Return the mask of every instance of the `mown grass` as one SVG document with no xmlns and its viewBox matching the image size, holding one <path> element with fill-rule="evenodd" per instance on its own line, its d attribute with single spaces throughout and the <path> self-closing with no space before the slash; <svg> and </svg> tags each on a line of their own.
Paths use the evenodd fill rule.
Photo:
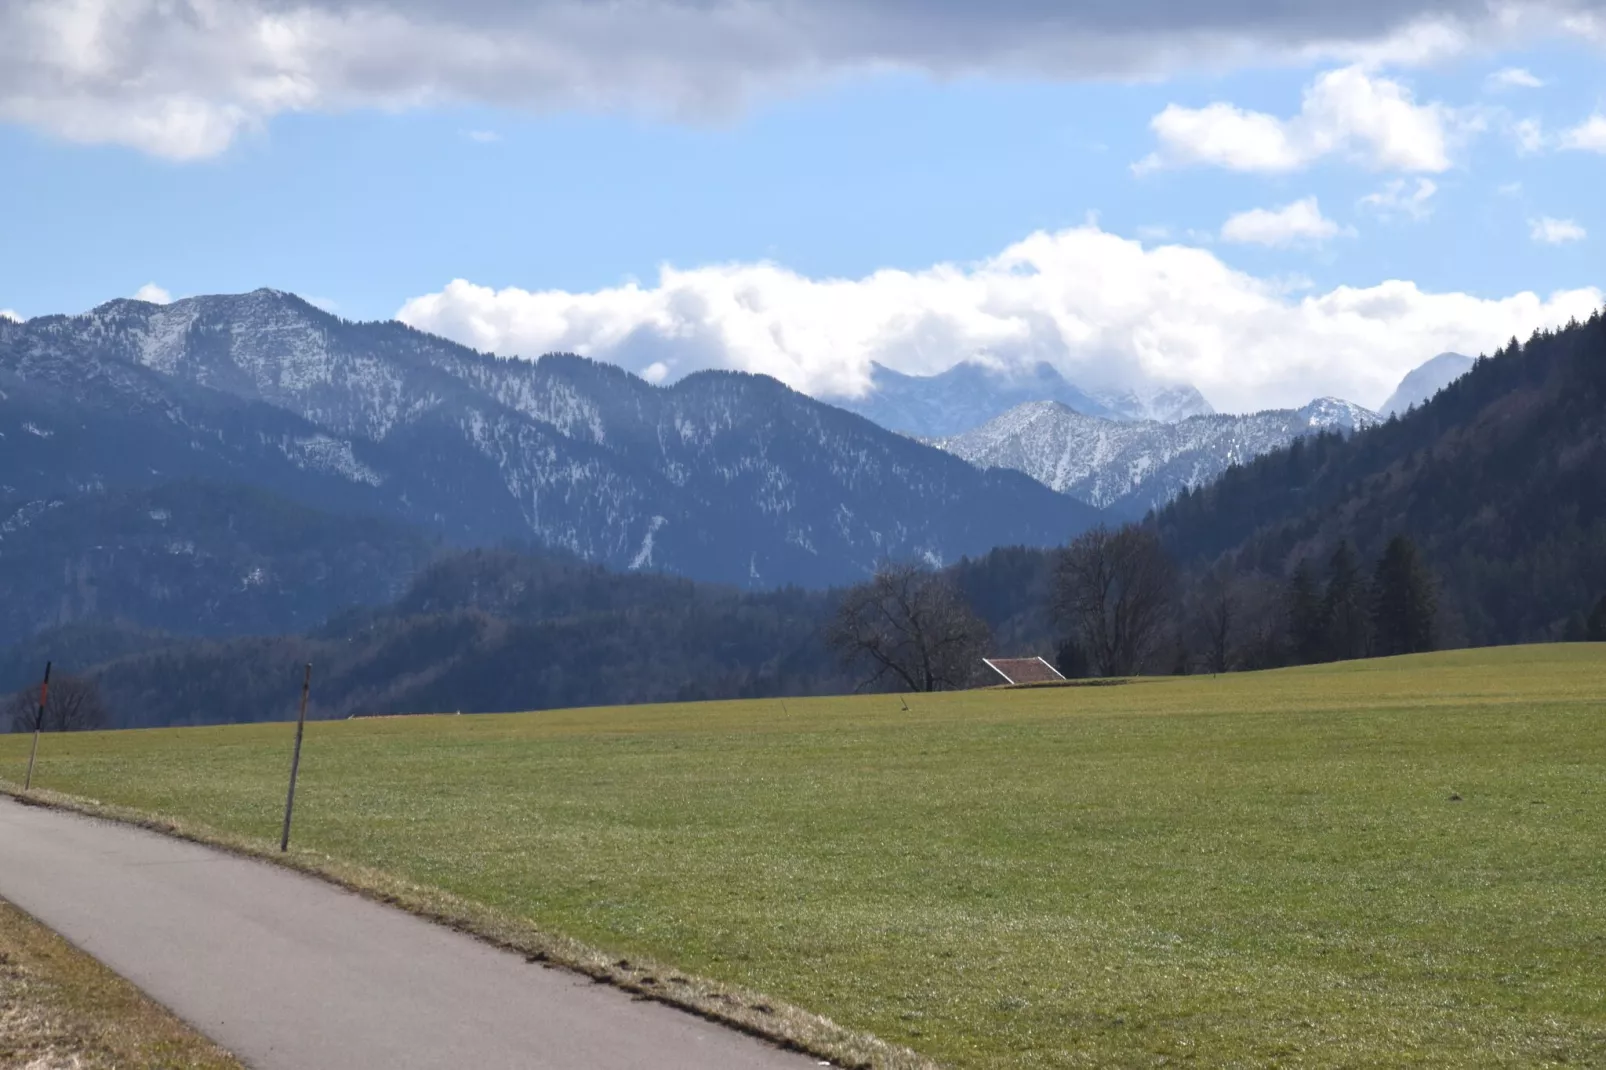
<svg viewBox="0 0 1606 1070">
<path fill-rule="evenodd" d="M 0 899 L 0 1066 L 36 1070 L 243 1070 L 232 1056 L 186 1026 L 123 980 L 12 905 Z"/>
<path fill-rule="evenodd" d="M 761 701 L 309 725 L 295 825 L 299 845 L 453 894 L 621 954 L 638 954 L 780 998 L 960 1067 L 1401 1065 L 1460 1066 L 1606 1065 L 1606 647 L 1577 645 L 1474 651 L 1248 675 L 914 697 L 904 713 L 896 697 Z M 292 728 L 273 725 L 46 738 L 36 779 L 43 787 L 196 822 L 263 842 L 276 838 Z M 20 777 L 26 741 L 0 738 L 0 776 Z M 287 667 L 287 709 L 299 682 Z"/>
</svg>

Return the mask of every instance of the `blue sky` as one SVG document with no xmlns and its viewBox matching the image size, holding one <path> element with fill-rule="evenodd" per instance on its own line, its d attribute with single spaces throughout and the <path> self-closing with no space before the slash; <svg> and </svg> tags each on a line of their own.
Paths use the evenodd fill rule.
<svg viewBox="0 0 1606 1070">
<path fill-rule="evenodd" d="M 976 356 L 1005 363 L 1047 358 L 1084 381 L 1190 380 L 1223 409 L 1297 403 L 1324 392 L 1375 405 L 1405 370 L 1443 348 L 1476 349 L 1599 304 L 1606 129 L 1588 125 L 1606 106 L 1601 37 L 1584 4 L 1563 24 L 1547 10 L 1519 32 L 1457 21 L 1459 38 L 1424 48 L 1408 40 L 1419 24 L 1363 26 L 1345 39 L 1280 30 L 1275 47 L 1230 49 L 1211 63 L 1132 58 L 1133 71 L 1020 53 L 965 58 L 962 33 L 927 56 L 820 58 L 770 85 L 738 58 L 659 55 L 651 41 L 629 44 L 664 69 L 649 86 L 616 88 L 606 69 L 557 77 L 523 52 L 506 61 L 505 84 L 555 79 L 560 89 L 532 97 L 494 85 L 409 92 L 406 79 L 361 93 L 302 59 L 243 89 L 195 57 L 260 47 L 261 28 L 243 45 L 221 26 L 190 53 L 121 56 L 115 66 L 147 65 L 143 79 L 73 83 L 101 47 L 65 24 L 49 24 L 57 67 L 36 75 L 62 99 L 0 80 L 0 194 L 13 207 L 0 238 L 0 307 L 25 316 L 81 310 L 152 284 L 171 297 L 269 286 L 301 293 L 352 319 L 396 316 L 508 355 L 577 348 L 665 379 L 708 365 L 765 371 L 821 395 L 858 390 L 872 358 L 919 373 Z M 894 30 L 923 17 L 889 1 Z M 1108 53 L 1134 47 L 1115 24 Z M 591 27 L 604 45 L 627 28 Z M 144 0 L 98 0 L 105 13 Z M 1253 44 L 1256 25 L 1227 27 Z"/>
</svg>

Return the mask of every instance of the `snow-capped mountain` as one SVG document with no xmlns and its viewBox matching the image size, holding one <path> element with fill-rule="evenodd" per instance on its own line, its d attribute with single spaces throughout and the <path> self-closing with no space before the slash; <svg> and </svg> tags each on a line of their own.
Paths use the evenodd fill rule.
<svg viewBox="0 0 1606 1070">
<path fill-rule="evenodd" d="M 1285 445 L 1300 435 L 1328 429 L 1346 433 L 1379 423 L 1376 414 L 1347 402 L 1325 397 L 1296 410 L 1270 410 L 1248 415 L 1213 414 L 1193 416 L 1175 423 L 1155 421 L 1122 422 L 1083 414 L 1055 401 L 1024 404 L 965 434 L 934 440 L 934 444 L 985 469 L 1013 469 L 1025 473 L 1052 488 L 1127 519 L 1167 502 L 1185 488 L 1208 482 L 1231 466 Z"/>
<path fill-rule="evenodd" d="M 0 436 L 9 461 L 0 474 L 0 518 L 70 497 L 195 479 L 260 487 L 318 508 L 396 519 L 469 546 L 518 539 L 564 548 L 595 562 L 753 585 L 833 583 L 861 576 L 883 557 L 947 561 L 1006 543 L 1054 544 L 1094 522 L 1097 512 L 1011 472 L 982 473 L 951 456 L 790 390 L 771 378 L 726 372 L 699 372 L 668 387 L 656 387 L 611 365 L 558 354 L 534 362 L 494 358 L 396 323 L 346 323 L 289 294 L 263 289 L 249 294 L 185 299 L 165 306 L 120 299 L 81 315 L 0 323 Z"/>
<path fill-rule="evenodd" d="M 1407 374 L 1393 393 L 1378 411 L 1383 417 L 1404 413 L 1410 406 L 1423 404 L 1446 386 L 1472 369 L 1474 358 L 1451 352 L 1446 352 L 1433 357 Z"/>
<path fill-rule="evenodd" d="M 1002 369 L 967 360 L 933 376 L 908 375 L 873 363 L 871 390 L 860 398 L 827 398 L 833 404 L 857 413 L 889 429 L 924 439 L 959 435 L 1020 405 L 1036 401 L 1055 401 L 1080 413 L 1120 420 L 1157 420 L 1169 422 L 1215 411 L 1192 386 L 1155 384 L 1124 390 L 1086 391 L 1068 381 L 1053 365 L 1043 362 L 1022 369 Z"/>
</svg>

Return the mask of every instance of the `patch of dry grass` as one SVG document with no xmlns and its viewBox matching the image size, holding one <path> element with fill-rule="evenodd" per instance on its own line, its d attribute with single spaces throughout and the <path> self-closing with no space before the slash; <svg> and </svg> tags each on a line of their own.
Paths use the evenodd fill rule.
<svg viewBox="0 0 1606 1070">
<path fill-rule="evenodd" d="M 231 1055 L 186 1026 L 127 982 L 12 905 L 0 899 L 0 1068 L 23 1070 L 243 1070 Z"/>
</svg>

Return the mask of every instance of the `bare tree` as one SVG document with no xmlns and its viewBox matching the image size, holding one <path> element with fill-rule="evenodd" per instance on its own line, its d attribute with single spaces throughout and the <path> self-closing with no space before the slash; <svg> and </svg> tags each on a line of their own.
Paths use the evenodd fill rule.
<svg viewBox="0 0 1606 1070">
<path fill-rule="evenodd" d="M 1239 632 L 1241 628 L 1239 591 L 1235 576 L 1227 566 L 1219 565 L 1204 574 L 1191 592 L 1188 601 L 1188 624 L 1201 650 L 1204 670 L 1211 673 L 1226 673 L 1232 666 Z"/>
<path fill-rule="evenodd" d="M 851 666 L 862 666 L 869 672 L 862 689 L 890 684 L 910 692 L 965 688 L 974 680 L 990 638 L 987 626 L 974 613 L 947 576 L 909 565 L 884 564 L 871 580 L 847 590 L 825 640 Z"/>
<path fill-rule="evenodd" d="M 1238 617 L 1236 662 L 1238 667 L 1247 670 L 1267 669 L 1286 663 L 1288 648 L 1286 596 L 1284 584 L 1263 573 L 1252 572 L 1237 576 Z"/>
<path fill-rule="evenodd" d="M 10 731 L 31 733 L 37 730 L 49 732 L 90 730 L 107 727 L 109 719 L 96 682 L 87 678 L 62 675 L 51 679 L 41 721 L 38 686 L 31 686 L 12 695 L 5 705 L 0 724 L 9 724 Z"/>
<path fill-rule="evenodd" d="M 1143 670 L 1170 629 L 1176 584 L 1176 571 L 1154 531 L 1133 524 L 1114 531 L 1102 526 L 1084 533 L 1059 555 L 1054 574 L 1054 605 L 1057 616 L 1074 634 L 1100 676 L 1131 676 Z"/>
</svg>

